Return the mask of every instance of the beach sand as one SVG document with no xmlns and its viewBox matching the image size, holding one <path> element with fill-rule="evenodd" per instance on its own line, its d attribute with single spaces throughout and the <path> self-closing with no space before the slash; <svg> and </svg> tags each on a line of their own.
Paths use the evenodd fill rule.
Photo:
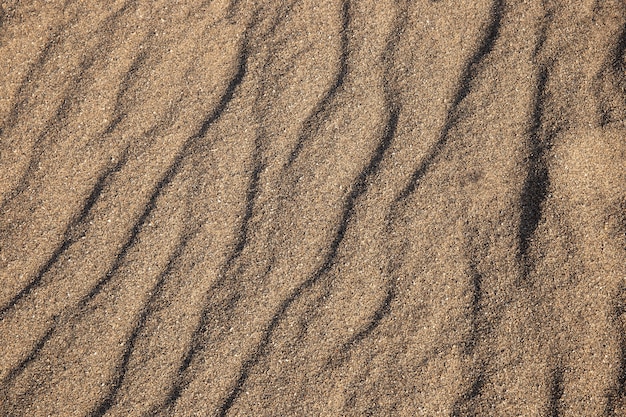
<svg viewBox="0 0 626 417">
<path fill-rule="evenodd" d="M 386 0 L 40 1 L 3 1 L 0 18 L 0 416 L 626 416 L 626 3 L 621 1 L 527 0 L 428 1 Z"/>
</svg>

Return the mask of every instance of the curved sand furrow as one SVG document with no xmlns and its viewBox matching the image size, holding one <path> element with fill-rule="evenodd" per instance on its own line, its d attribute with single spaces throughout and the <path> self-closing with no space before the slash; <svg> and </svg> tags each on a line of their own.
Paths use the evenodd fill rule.
<svg viewBox="0 0 626 417">
<path fill-rule="evenodd" d="M 598 2 L 485 0 L 453 4 L 447 1 L 188 1 L 181 4 L 132 0 L 99 5 L 82 2 L 5 2 L 0 15 L 0 53 L 5 63 L 0 80 L 0 398 L 1 416 L 290 415 L 508 415 L 617 416 L 625 413 L 626 349 L 624 319 L 626 264 L 625 43 L 626 7 L 619 1 Z"/>
</svg>

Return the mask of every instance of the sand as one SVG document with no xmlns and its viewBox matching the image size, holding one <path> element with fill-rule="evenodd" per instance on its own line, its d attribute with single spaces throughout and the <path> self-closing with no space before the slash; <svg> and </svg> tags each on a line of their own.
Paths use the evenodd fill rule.
<svg viewBox="0 0 626 417">
<path fill-rule="evenodd" d="M 621 1 L 527 0 L 434 1 L 374 0 L 55 1 L 3 1 L 0 22 L 0 416 L 626 416 L 626 3 Z"/>
</svg>

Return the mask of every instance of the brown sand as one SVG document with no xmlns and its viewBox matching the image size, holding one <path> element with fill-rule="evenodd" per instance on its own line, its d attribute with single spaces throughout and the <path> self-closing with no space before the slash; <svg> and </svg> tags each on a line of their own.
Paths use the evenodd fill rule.
<svg viewBox="0 0 626 417">
<path fill-rule="evenodd" d="M 616 0 L 439 1 L 363 0 L 65 1 L 8 1 L 1 4 L 0 24 L 0 416 L 344 416 L 626 416 L 626 3 Z"/>
</svg>

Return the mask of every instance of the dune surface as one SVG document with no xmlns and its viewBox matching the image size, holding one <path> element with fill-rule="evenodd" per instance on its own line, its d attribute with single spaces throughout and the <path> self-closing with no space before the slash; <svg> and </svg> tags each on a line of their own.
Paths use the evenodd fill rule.
<svg viewBox="0 0 626 417">
<path fill-rule="evenodd" d="M 626 416 L 626 3 L 621 1 L 527 0 L 426 1 L 388 0 L 38 1 L 2 1 L 0 16 L 0 416 Z"/>
</svg>

